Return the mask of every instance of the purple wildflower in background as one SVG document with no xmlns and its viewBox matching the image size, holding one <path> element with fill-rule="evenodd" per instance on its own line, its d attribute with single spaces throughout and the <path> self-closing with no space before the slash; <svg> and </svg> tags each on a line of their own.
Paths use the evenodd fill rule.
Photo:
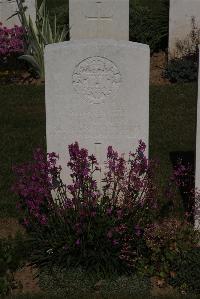
<svg viewBox="0 0 200 299">
<path fill-rule="evenodd" d="M 140 237 L 141 235 L 141 231 L 142 233 L 141 227 L 137 224 L 134 229 L 135 229 L 135 232 L 136 236 Z"/>
<path fill-rule="evenodd" d="M 115 246 L 119 244 L 119 241 L 115 240 L 114 241 L 113 239 L 112 244 Z"/>
</svg>

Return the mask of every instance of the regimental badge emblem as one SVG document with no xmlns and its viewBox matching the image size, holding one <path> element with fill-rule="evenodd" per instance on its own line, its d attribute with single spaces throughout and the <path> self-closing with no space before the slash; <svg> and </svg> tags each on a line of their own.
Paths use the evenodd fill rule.
<svg viewBox="0 0 200 299">
<path fill-rule="evenodd" d="M 72 83 L 75 90 L 79 95 L 89 102 L 97 104 L 104 103 L 106 99 L 115 95 L 120 88 L 121 80 L 121 75 L 119 70 L 117 66 L 110 60 L 103 57 L 99 57 L 90 57 L 82 61 L 75 67 L 72 78 Z"/>
</svg>

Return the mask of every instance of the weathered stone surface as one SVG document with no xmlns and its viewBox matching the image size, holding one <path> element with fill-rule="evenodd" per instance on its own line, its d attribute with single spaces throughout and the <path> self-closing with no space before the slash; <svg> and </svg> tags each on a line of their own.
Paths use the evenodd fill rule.
<svg viewBox="0 0 200 299">
<path fill-rule="evenodd" d="M 99 1 L 95 0 L 69 0 L 69 10 L 70 32 L 71 40 L 79 39 L 84 38 L 104 38 L 120 40 L 129 40 L 129 0 L 103 0 Z"/>
<path fill-rule="evenodd" d="M 84 40 L 48 45 L 45 52 L 46 78 L 46 116 L 47 146 L 48 152 L 54 151 L 59 153 L 62 165 L 64 169 L 63 176 L 67 173 L 66 162 L 68 159 L 68 151 L 67 146 L 73 142 L 78 141 L 80 145 L 96 155 L 102 166 L 106 156 L 107 147 L 112 144 L 119 152 L 128 154 L 130 150 L 135 149 L 138 144 L 139 139 L 144 140 L 148 147 L 149 117 L 149 69 L 150 51 L 149 46 L 125 41 L 103 40 L 99 39 L 97 40 Z"/>
<path fill-rule="evenodd" d="M 177 40 L 184 40 L 190 33 L 192 29 L 192 18 L 194 17 L 197 27 L 199 27 L 200 29 L 200 1 L 198 0 L 170 0 L 170 6 L 169 27 L 169 57 L 171 58 L 179 56 L 180 54 L 181 53 L 177 52 L 176 46 Z"/>
<path fill-rule="evenodd" d="M 15 16 L 9 19 L 8 18 L 14 14 L 18 9 L 17 3 L 16 0 L 0 0 L 0 22 L 2 22 L 4 26 L 8 27 L 9 28 L 13 27 L 15 25 L 21 25 L 18 16 Z M 34 23 L 36 17 L 36 13 L 35 0 L 25 0 L 24 6 L 27 7 L 27 16 L 31 15 L 30 16 Z"/>
</svg>

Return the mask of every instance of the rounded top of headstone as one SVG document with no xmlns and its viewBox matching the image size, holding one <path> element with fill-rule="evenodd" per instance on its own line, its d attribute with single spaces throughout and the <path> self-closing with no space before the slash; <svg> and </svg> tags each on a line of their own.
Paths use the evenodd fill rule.
<svg viewBox="0 0 200 299">
<path fill-rule="evenodd" d="M 79 40 L 67 41 L 59 43 L 50 44 L 45 47 L 45 51 L 49 51 L 67 47 L 78 47 L 90 44 L 91 46 L 95 46 L 99 47 L 99 46 L 103 47 L 104 46 L 123 47 L 136 49 L 144 51 L 150 51 L 149 45 L 135 42 L 127 41 L 119 41 L 111 39 L 81 39 Z"/>
</svg>

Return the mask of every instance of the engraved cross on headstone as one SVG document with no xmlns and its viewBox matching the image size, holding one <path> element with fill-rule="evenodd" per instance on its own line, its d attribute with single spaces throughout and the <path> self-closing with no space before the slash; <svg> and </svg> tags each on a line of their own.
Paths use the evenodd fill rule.
<svg viewBox="0 0 200 299">
<path fill-rule="evenodd" d="M 89 15 L 91 16 L 86 15 L 86 19 L 89 21 L 96 21 L 97 23 L 97 37 L 101 37 L 102 27 L 102 25 L 106 22 L 104 21 L 112 22 L 113 20 L 113 15 L 109 14 L 106 14 L 106 12 L 104 12 L 102 5 L 103 4 L 102 1 L 96 1 L 96 13 L 93 15 Z"/>
</svg>

